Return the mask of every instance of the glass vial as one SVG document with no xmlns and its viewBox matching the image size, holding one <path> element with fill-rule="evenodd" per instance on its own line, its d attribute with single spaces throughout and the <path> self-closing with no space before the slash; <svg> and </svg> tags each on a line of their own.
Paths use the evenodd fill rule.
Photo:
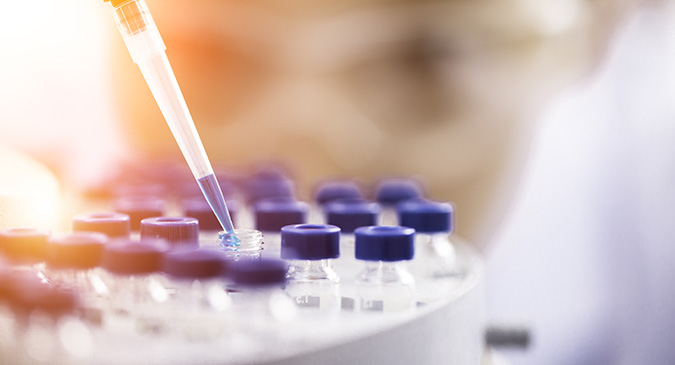
<svg viewBox="0 0 675 365">
<path fill-rule="evenodd" d="M 316 309 L 327 312 L 339 312 L 340 304 L 339 277 L 332 267 L 332 261 L 340 256 L 340 228 L 333 225 L 323 225 L 302 224 L 285 226 L 281 230 L 281 259 L 290 260 L 290 265 L 286 276 L 287 280 L 285 290 L 298 307 Z"/>
<path fill-rule="evenodd" d="M 414 229 L 408 227 L 392 226 L 371 226 L 355 229 L 355 255 L 357 259 L 365 261 L 365 268 L 356 278 L 357 294 L 357 310 L 364 312 L 393 312 L 408 311 L 415 308 L 415 280 L 406 267 L 406 262 L 412 259 L 414 255 Z"/>
<path fill-rule="evenodd" d="M 235 229 L 234 233 L 238 240 L 239 241 L 234 242 L 230 240 L 231 235 L 223 231 L 219 232 L 218 239 L 219 247 L 224 251 L 227 258 L 233 261 L 246 260 L 257 260 L 261 258 L 261 254 L 263 250 L 263 233 L 257 230 L 247 229 Z"/>
<path fill-rule="evenodd" d="M 169 298 L 169 290 L 165 284 L 165 278 L 160 272 L 162 268 L 164 254 L 168 249 L 168 244 L 163 240 L 148 240 L 139 241 L 114 240 L 105 247 L 101 266 L 107 271 L 106 281 L 110 291 L 110 295 L 106 302 L 105 315 L 104 319 L 106 328 L 113 330 L 117 329 L 143 333 L 161 333 L 165 331 L 169 317 L 164 309 Z"/>
</svg>

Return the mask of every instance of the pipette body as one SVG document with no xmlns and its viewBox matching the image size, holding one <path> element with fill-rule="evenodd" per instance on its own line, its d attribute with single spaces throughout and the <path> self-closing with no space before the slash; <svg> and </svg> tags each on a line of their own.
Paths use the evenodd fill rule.
<svg viewBox="0 0 675 365">
<path fill-rule="evenodd" d="M 178 145 L 202 191 L 206 199 L 220 223 L 226 235 L 232 235 L 232 241 L 236 243 L 233 224 L 221 190 L 178 84 L 165 52 L 166 48 L 152 17 L 144 0 L 112 0 L 114 18 L 117 26 L 123 38 L 133 60 L 139 67 Z"/>
</svg>

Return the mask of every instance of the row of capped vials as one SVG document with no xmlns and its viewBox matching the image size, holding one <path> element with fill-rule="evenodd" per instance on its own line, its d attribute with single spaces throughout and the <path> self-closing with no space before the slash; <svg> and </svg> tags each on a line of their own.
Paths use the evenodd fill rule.
<svg viewBox="0 0 675 365">
<path fill-rule="evenodd" d="M 2 321 L 0 331 L 1 349 L 23 348 L 31 358 L 54 359 L 57 353 L 66 356 L 84 356 L 91 347 L 81 345 L 91 328 L 101 328 L 108 332 L 176 336 L 192 340 L 211 340 L 227 333 L 274 334 L 274 323 L 282 324 L 303 319 L 303 313 L 319 313 L 326 318 L 367 313 L 413 311 L 416 306 L 445 297 L 462 275 L 461 263 L 457 263 L 453 246 L 448 239 L 452 229 L 452 209 L 449 204 L 423 200 L 410 182 L 399 182 L 389 185 L 390 190 L 413 199 L 401 199 L 396 208 L 400 226 L 376 226 L 388 208 L 354 195 L 352 183 L 333 182 L 323 184 L 317 191 L 317 209 L 286 197 L 269 197 L 253 202 L 250 216 L 259 230 L 237 230 L 241 244 L 229 245 L 212 239 L 215 235 L 199 234 L 203 219 L 184 216 L 142 217 L 150 212 L 127 205 L 127 212 L 84 214 L 73 218 L 73 234 L 51 236 L 47 231 L 31 229 L 11 229 L 0 232 L 0 250 L 6 259 L 1 276 Z M 307 217 L 318 217 L 323 212 L 323 222 L 306 224 Z M 136 227 L 132 219 L 141 219 Z"/>
</svg>

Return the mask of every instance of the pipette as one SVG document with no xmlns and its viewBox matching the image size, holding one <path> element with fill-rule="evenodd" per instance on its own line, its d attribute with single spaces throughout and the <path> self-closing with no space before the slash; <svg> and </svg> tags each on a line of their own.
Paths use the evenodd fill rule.
<svg viewBox="0 0 675 365">
<path fill-rule="evenodd" d="M 238 240 L 234 234 L 234 227 L 221 190 L 176 79 L 165 52 L 166 48 L 147 6 L 144 0 L 103 0 L 111 2 L 115 21 L 133 60 L 139 67 L 177 143 L 204 195 L 224 230 L 219 239 L 223 243 L 234 245 L 238 244 Z"/>
</svg>

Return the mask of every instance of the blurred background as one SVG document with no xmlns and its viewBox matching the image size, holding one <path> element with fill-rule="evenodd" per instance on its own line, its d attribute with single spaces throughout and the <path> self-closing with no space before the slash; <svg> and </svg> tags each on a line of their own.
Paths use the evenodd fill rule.
<svg viewBox="0 0 675 365">
<path fill-rule="evenodd" d="M 364 53 L 364 47 L 376 55 L 388 54 L 387 41 L 395 29 L 418 29 L 405 21 L 418 13 L 405 9 L 389 13 L 377 7 L 349 18 L 348 5 L 320 11 L 298 0 L 282 10 L 264 1 L 256 2 L 265 12 L 224 2 L 223 19 L 211 20 L 184 1 L 148 2 L 167 44 L 169 55 L 212 159 L 235 166 L 256 162 L 279 150 L 301 164 L 299 180 L 308 186 L 324 175 L 360 176 L 370 180 L 385 174 L 422 176 L 427 179 L 431 197 L 456 202 L 460 233 L 484 248 L 488 263 L 488 318 L 529 324 L 535 337 L 532 346 L 525 352 L 503 353 L 512 364 L 669 364 L 675 361 L 673 348 L 675 253 L 673 238 L 675 116 L 670 98 L 675 90 L 675 11 L 670 3 L 635 4 L 630 1 L 512 1 L 463 6 L 461 1 L 439 2 L 452 7 L 434 23 L 452 38 L 451 47 L 430 47 L 442 61 L 439 73 L 419 75 L 419 54 L 406 49 L 405 63 Z M 0 25 L 0 146 L 11 146 L 36 158 L 56 173 L 62 186 L 79 188 L 102 181 L 118 162 L 140 156 L 175 155 L 178 151 L 114 28 L 108 4 L 90 0 L 31 0 L 2 4 L 7 17 Z M 205 39 L 198 43 L 181 29 L 194 29 L 201 23 L 218 24 L 229 45 L 216 57 Z M 341 39 L 345 25 L 366 24 L 362 34 Z M 267 20 L 244 38 L 247 17 Z M 283 53 L 272 65 L 255 63 Z M 274 83 L 274 88 L 259 86 L 272 79 L 289 81 Z M 303 25 L 286 35 L 287 23 Z M 337 121 L 316 121 L 325 113 Z M 223 73 L 191 72 L 224 68 Z M 204 0 L 204 10 L 220 3 Z M 259 149 L 241 149 L 254 141 Z M 410 44 L 429 44 L 403 37 Z"/>
</svg>

